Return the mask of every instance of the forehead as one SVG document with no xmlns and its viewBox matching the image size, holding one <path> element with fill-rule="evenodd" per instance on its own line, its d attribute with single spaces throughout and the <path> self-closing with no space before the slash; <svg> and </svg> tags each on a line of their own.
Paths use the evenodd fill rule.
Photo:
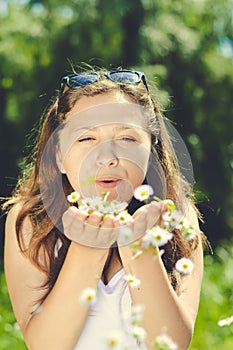
<svg viewBox="0 0 233 350">
<path fill-rule="evenodd" d="M 73 115 L 69 118 L 68 118 L 64 124 L 65 129 L 70 131 L 82 129 L 96 129 L 102 127 L 106 125 L 111 126 L 115 130 L 119 131 L 126 128 L 139 128 L 147 130 L 147 125 L 145 117 L 141 109 L 137 106 L 126 104 L 113 104 L 109 105 L 105 105 L 95 106 L 90 109 L 82 111 Z"/>
<path fill-rule="evenodd" d="M 104 94 L 93 97 L 84 97 L 77 101 L 76 105 L 71 109 L 63 126 L 70 131 L 85 128 L 87 129 L 94 128 L 105 125 L 118 124 L 118 129 L 122 125 L 129 128 L 140 128 L 147 130 L 148 119 L 151 112 L 142 106 L 134 103 L 126 99 L 124 95 L 114 93 L 116 94 Z"/>
<path fill-rule="evenodd" d="M 67 115 L 67 119 L 71 116 L 84 110 L 89 109 L 92 107 L 105 104 L 118 103 L 124 103 L 128 102 L 129 103 L 133 101 L 125 94 L 121 92 L 117 91 L 111 91 L 113 92 L 102 93 L 92 96 L 84 96 L 78 99 L 74 106 L 69 112 Z"/>
</svg>

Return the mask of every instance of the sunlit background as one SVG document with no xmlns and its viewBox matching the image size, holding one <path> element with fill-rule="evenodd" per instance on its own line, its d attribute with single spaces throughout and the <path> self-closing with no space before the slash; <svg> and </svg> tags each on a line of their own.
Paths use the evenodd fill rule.
<svg viewBox="0 0 233 350">
<path fill-rule="evenodd" d="M 217 323 L 219 319 L 233 315 L 233 243 L 231 238 L 233 230 L 233 93 L 233 0 L 76 0 L 14 1 L 0 0 L 0 183 L 0 197 L 9 196 L 24 163 L 23 159 L 29 152 L 35 136 L 28 137 L 31 130 L 38 128 L 38 120 L 59 87 L 61 75 L 71 72 L 71 65 L 77 68 L 85 64 L 108 68 L 133 68 L 146 72 L 151 89 L 166 109 L 165 115 L 169 118 L 184 140 L 189 151 L 193 163 L 195 183 L 194 188 L 199 208 L 203 215 L 205 222 L 200 225 L 210 241 L 214 251 L 213 255 L 207 250 L 205 260 L 205 274 L 201 298 L 201 303 L 194 336 L 190 350 L 232 350 L 233 325 L 220 328 Z M 4 217 L 2 217 L 0 230 L 0 274 L 1 278 L 0 297 L 0 350 L 21 350 L 26 349 L 11 309 L 3 274 Z"/>
</svg>

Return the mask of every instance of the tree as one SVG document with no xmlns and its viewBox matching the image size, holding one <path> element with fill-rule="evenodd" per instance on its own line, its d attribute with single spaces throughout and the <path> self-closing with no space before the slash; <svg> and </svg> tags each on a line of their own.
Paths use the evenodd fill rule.
<svg viewBox="0 0 233 350">
<path fill-rule="evenodd" d="M 17 1 L 9 0 L 1 2 L 0 43 L 0 72 L 1 164 L 5 164 L 0 170 L 0 197 L 9 195 L 18 175 L 23 156 L 29 153 L 29 146 L 22 151 L 25 141 L 25 137 L 33 127 L 37 129 L 37 121 L 59 85 L 59 77 L 71 70 L 69 60 L 76 65 L 85 62 L 89 64 L 108 67 L 135 67 L 145 71 L 150 81 L 157 84 L 160 98 L 165 102 L 170 95 L 170 104 L 165 103 L 167 117 L 174 121 L 177 129 L 185 140 L 192 157 L 197 182 L 195 187 L 201 201 L 200 206 L 206 220 L 204 229 L 210 239 L 215 244 L 221 237 L 228 237 L 233 225 L 231 214 L 233 206 L 231 195 L 232 187 L 232 109 L 231 94 L 233 81 L 232 70 L 232 43 L 231 18 L 232 0 L 203 1 L 171 0 L 156 1 L 152 0 L 112 0 L 77 0 Z"/>
</svg>

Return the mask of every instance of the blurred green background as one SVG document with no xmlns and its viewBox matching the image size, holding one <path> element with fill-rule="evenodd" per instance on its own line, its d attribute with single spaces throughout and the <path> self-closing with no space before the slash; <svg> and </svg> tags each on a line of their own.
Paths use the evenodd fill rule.
<svg viewBox="0 0 233 350">
<path fill-rule="evenodd" d="M 145 72 L 152 88 L 166 108 L 166 116 L 170 119 L 184 140 L 192 159 L 195 182 L 194 186 L 199 208 L 206 221 L 200 225 L 214 248 L 213 256 L 207 253 L 205 260 L 205 271 L 200 308 L 193 340 L 190 350 L 215 349 L 232 350 L 233 326 L 218 328 L 217 320 L 233 314 L 233 289 L 232 262 L 233 244 L 231 238 L 233 227 L 233 104 L 232 100 L 233 82 L 233 0 L 227 0 L 93 0 L 48 0 L 44 1 L 12 0 L 0 0 L 0 197 L 9 196 L 14 186 L 25 156 L 29 153 L 33 138 L 27 137 L 32 129 L 37 130 L 39 117 L 44 110 L 59 87 L 60 77 L 71 71 L 70 61 L 76 66 L 84 63 L 109 68 L 135 68 Z M 3 273 L 4 218 L 2 216 L 0 227 L 0 350 L 21 350 L 25 348 L 11 309 Z"/>
</svg>

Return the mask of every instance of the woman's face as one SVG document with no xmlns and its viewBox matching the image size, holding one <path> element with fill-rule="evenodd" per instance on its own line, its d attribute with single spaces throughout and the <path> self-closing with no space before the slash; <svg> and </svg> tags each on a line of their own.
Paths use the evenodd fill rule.
<svg viewBox="0 0 233 350">
<path fill-rule="evenodd" d="M 146 130 L 146 122 L 145 113 L 141 106 L 132 103 L 123 95 L 119 93 L 108 93 L 90 97 L 82 97 L 70 111 L 67 116 L 64 126 L 59 135 L 60 145 L 60 150 L 57 158 L 61 172 L 66 174 L 69 181 L 74 190 L 80 192 L 81 197 L 90 197 L 100 195 L 104 192 L 109 192 L 108 200 L 116 199 L 123 201 L 128 201 L 132 198 L 133 190 L 143 182 L 147 171 L 151 147 L 151 139 L 150 135 Z"/>
</svg>

